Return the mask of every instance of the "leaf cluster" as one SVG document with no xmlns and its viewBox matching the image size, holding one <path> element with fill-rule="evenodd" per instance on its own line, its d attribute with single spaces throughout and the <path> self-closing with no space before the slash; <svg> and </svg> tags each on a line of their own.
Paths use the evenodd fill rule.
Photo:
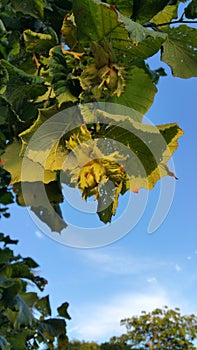
<svg viewBox="0 0 197 350">
<path fill-rule="evenodd" d="M 110 1 L 88 0 L 63 1 L 59 0 L 32 0 L 31 4 L 24 3 L 19 0 L 4 0 L 1 5 L 0 22 L 0 123 L 1 127 L 0 140 L 0 151 L 2 171 L 1 184 L 2 204 L 7 205 L 14 200 L 9 186 L 12 185 L 18 205 L 29 205 L 36 215 L 50 227 L 52 231 L 60 232 L 66 226 L 59 204 L 64 200 L 61 191 L 60 177 L 71 186 L 77 186 L 85 199 L 93 195 L 98 201 L 98 215 L 104 223 L 110 222 L 116 211 L 119 195 L 129 190 L 136 192 L 143 187 L 151 190 L 160 178 L 167 175 L 175 175 L 167 168 L 167 162 L 177 147 L 177 141 L 183 131 L 174 123 L 153 128 L 142 123 L 143 116 L 152 105 L 157 89 L 156 85 L 160 77 L 166 74 L 162 68 L 151 70 L 147 62 L 148 58 L 159 52 L 162 60 L 170 66 L 174 76 L 185 78 L 197 76 L 196 29 L 185 25 L 185 18 L 195 19 L 196 4 L 194 0 L 186 7 L 179 21 L 181 25 L 175 27 L 170 24 L 176 21 L 180 1 L 151 0 L 151 2 L 130 0 L 126 2 L 121 0 Z M 38 144 L 31 147 L 30 141 L 46 122 L 52 129 L 50 135 L 43 133 Z M 68 117 L 60 119 L 55 130 L 50 121 L 53 116 L 73 106 L 75 113 L 68 113 Z M 103 112 L 102 102 L 115 103 L 122 106 L 121 113 Z M 50 205 L 50 209 L 44 205 L 39 196 L 39 189 L 43 184 Z M 28 169 L 25 178 L 21 179 L 21 168 L 24 157 Z M 97 109 L 85 108 L 85 103 L 96 103 Z M 11 176 L 11 183 L 6 181 L 7 171 Z M 0 210 L 7 216 L 6 207 Z M 117 142 L 125 146 L 118 149 Z"/>
<path fill-rule="evenodd" d="M 58 315 L 55 319 L 51 317 L 51 310 L 49 296 L 42 296 L 34 291 L 30 291 L 30 287 L 35 286 L 42 292 L 48 282 L 44 278 L 39 276 L 36 270 L 39 266 L 32 258 L 28 257 L 24 258 L 20 255 L 14 255 L 13 250 L 7 247 L 10 244 L 17 244 L 18 240 L 12 240 L 10 237 L 0 233 L 0 242 L 2 247 L 0 249 L 0 350 L 14 350 L 37 349 L 46 344 L 47 349 L 55 349 L 56 344 L 58 344 L 58 349 L 66 350 L 68 343 L 66 332 L 66 324 L 65 319 L 71 319 L 67 311 L 68 305 L 67 301 L 57 308 Z"/>
</svg>

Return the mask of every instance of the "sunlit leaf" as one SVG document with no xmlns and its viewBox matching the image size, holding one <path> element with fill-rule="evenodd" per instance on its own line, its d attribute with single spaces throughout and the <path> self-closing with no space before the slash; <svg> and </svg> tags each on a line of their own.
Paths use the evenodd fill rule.
<svg viewBox="0 0 197 350">
<path fill-rule="evenodd" d="M 161 59 L 165 62 L 171 67 L 173 75 L 183 78 L 189 78 L 197 75 L 197 53 L 196 49 L 197 45 L 197 29 L 189 27 L 185 25 L 180 26 L 175 28 L 170 28 L 166 31 L 168 34 L 168 39 L 164 42 L 163 47 Z"/>
<path fill-rule="evenodd" d="M 26 159 L 25 172 L 22 173 L 22 169 L 23 159 L 20 155 L 21 147 L 21 143 L 17 141 L 15 141 L 7 147 L 5 151 L 4 156 L 5 162 L 4 167 L 11 175 L 12 184 L 17 183 L 23 181 L 33 182 L 38 181 L 43 181 L 46 183 L 48 183 L 56 180 L 56 176 L 55 172 L 45 171 L 40 164 L 34 162 L 29 159 Z"/>
<path fill-rule="evenodd" d="M 106 38 L 110 43 L 116 54 L 119 54 L 131 52 L 132 56 L 132 47 L 137 45 L 141 42 L 145 43 L 145 39 L 154 38 L 155 40 L 151 40 L 147 46 L 147 49 L 152 43 L 153 47 L 147 50 L 146 57 L 150 56 L 158 50 L 165 38 L 165 34 L 153 31 L 146 28 L 115 11 L 111 7 L 99 2 L 99 1 L 86 0 L 84 1 L 74 1 L 73 7 L 78 33 L 78 39 L 85 45 L 89 46 L 89 41 L 100 41 Z"/>
<path fill-rule="evenodd" d="M 143 114 L 145 114 L 152 104 L 154 99 L 154 96 L 157 91 L 156 87 L 152 82 L 149 76 L 145 70 L 136 66 L 134 66 L 127 70 L 127 74 L 125 78 L 126 85 L 124 93 L 119 97 L 115 96 L 108 98 L 109 102 L 117 103 L 131 108 Z"/>
<path fill-rule="evenodd" d="M 32 30 L 28 29 L 23 32 L 23 33 L 26 49 L 28 52 L 39 53 L 47 52 L 50 48 L 57 44 L 57 38 L 49 34 L 46 34 L 34 32 Z"/>
<path fill-rule="evenodd" d="M 168 23 L 172 21 L 170 20 L 177 18 L 178 12 L 178 4 L 175 4 L 171 5 L 165 6 L 163 10 L 159 12 L 152 18 L 150 22 L 158 25 L 164 23 Z"/>
</svg>

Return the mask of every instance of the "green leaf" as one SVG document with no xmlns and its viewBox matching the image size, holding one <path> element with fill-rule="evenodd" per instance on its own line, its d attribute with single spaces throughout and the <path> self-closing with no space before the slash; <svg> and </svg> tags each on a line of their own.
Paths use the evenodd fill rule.
<svg viewBox="0 0 197 350">
<path fill-rule="evenodd" d="M 82 49 L 83 52 L 83 48 L 79 48 L 81 47 L 78 45 L 77 33 L 77 29 L 75 23 L 73 14 L 67 14 L 64 18 L 61 30 L 62 35 L 64 39 L 65 44 L 68 45 L 71 50 L 75 50 L 76 51 Z"/>
<path fill-rule="evenodd" d="M 118 199 L 116 195 L 116 190 L 112 182 L 110 181 L 109 181 L 105 183 L 105 184 L 101 186 L 100 191 L 100 196 L 98 200 L 97 213 L 101 221 L 105 223 L 111 222 L 112 216 L 115 215 L 117 206 L 118 206 Z"/>
<path fill-rule="evenodd" d="M 22 140 L 24 145 L 28 144 L 28 148 L 25 155 L 32 161 L 40 164 L 45 168 L 45 163 L 50 156 L 56 146 L 58 141 L 65 135 L 69 132 L 74 129 L 81 124 L 81 118 L 80 111 L 77 110 L 77 107 L 73 108 L 69 108 L 65 111 L 58 112 L 57 108 L 53 106 L 53 107 L 47 109 L 43 109 L 39 110 L 39 114 L 38 118 L 34 124 L 28 129 L 24 132 L 19 135 Z M 54 119 L 52 115 L 57 113 L 54 117 Z"/>
<path fill-rule="evenodd" d="M 10 343 L 8 343 L 6 339 L 4 337 L 0 336 L 0 349 L 3 350 L 11 350 L 11 346 Z"/>
<path fill-rule="evenodd" d="M 152 82 L 147 72 L 142 68 L 136 67 L 138 66 L 134 66 L 127 70 L 127 74 L 125 79 L 126 85 L 124 93 L 119 97 L 115 96 L 108 98 L 107 102 L 111 102 L 123 105 L 131 108 L 141 113 L 142 115 L 145 114 L 152 104 L 154 99 L 154 96 L 157 91 L 156 87 Z"/>
<path fill-rule="evenodd" d="M 90 41 L 101 41 L 105 38 L 111 45 L 114 50 L 115 54 L 122 56 L 128 53 L 128 59 L 137 55 L 137 51 L 135 52 L 135 46 L 141 43 L 142 47 L 138 50 L 140 54 L 139 58 L 149 57 L 158 51 L 162 43 L 166 38 L 165 34 L 150 30 L 131 20 L 115 11 L 109 6 L 98 1 L 87 0 L 81 1 L 74 1 L 73 5 L 73 9 L 77 26 L 78 34 L 78 40 L 88 47 L 90 46 Z"/>
<path fill-rule="evenodd" d="M 19 331 L 12 331 L 10 335 L 7 337 L 11 345 L 11 349 L 18 350 L 27 350 L 26 343 L 26 342 L 29 337 L 32 338 L 33 335 L 31 330 L 29 329 L 22 329 Z"/>
<path fill-rule="evenodd" d="M 17 244 L 18 242 L 18 240 L 15 240 L 11 239 L 9 235 L 6 236 L 2 233 L 0 233 L 0 241 L 3 242 L 4 242 L 4 246 L 6 246 L 8 244 Z"/>
<path fill-rule="evenodd" d="M 19 156 L 21 149 L 21 143 L 15 140 L 14 142 L 7 147 L 3 156 L 5 160 L 4 169 L 5 169 L 11 174 L 12 184 L 17 183 L 23 181 L 34 182 L 39 181 L 43 181 L 46 183 L 57 180 L 56 179 L 56 173 L 48 171 L 45 171 L 40 164 L 34 162 L 27 158 L 25 160 L 25 173 L 23 172 L 22 174 L 22 168 L 23 158 Z"/>
<path fill-rule="evenodd" d="M 34 32 L 32 30 L 28 29 L 26 29 L 23 33 L 23 35 L 27 52 L 40 53 L 38 54 L 46 52 L 47 53 L 49 49 L 58 43 L 57 40 L 57 38 L 49 34 L 46 34 Z"/>
<path fill-rule="evenodd" d="M 33 292 L 24 292 L 26 293 L 21 293 L 21 296 L 25 303 L 31 308 L 35 307 L 36 302 L 39 300 L 37 293 Z"/>
<path fill-rule="evenodd" d="M 66 58 L 62 51 L 59 47 L 55 47 L 50 51 L 50 55 L 51 57 L 49 61 L 49 67 L 50 75 L 52 78 L 52 85 L 58 101 L 58 105 L 60 108 L 63 103 L 71 102 L 75 103 L 74 102 L 78 101 L 77 97 L 72 94 L 69 87 L 68 78 L 69 70 L 67 67 Z"/>
<path fill-rule="evenodd" d="M 21 189 L 21 183 L 17 183 L 12 187 L 17 196 L 17 204 L 24 206 L 30 206 L 32 211 L 37 215 L 39 219 L 48 225 L 52 231 L 57 232 L 61 232 L 67 225 L 62 218 L 61 211 L 59 207 L 59 203 L 63 202 L 63 197 L 61 191 L 60 185 L 56 182 L 52 182 L 48 184 L 43 185 L 43 182 L 24 182 Z"/>
<path fill-rule="evenodd" d="M 32 324 L 33 317 L 31 309 L 29 307 L 19 295 L 18 294 L 15 298 L 15 306 L 18 311 L 18 312 L 14 325 L 14 327 L 19 329 L 21 325 L 27 326 L 31 326 Z"/>
<path fill-rule="evenodd" d="M 66 302 L 62 303 L 64 304 L 60 304 L 62 305 L 57 308 L 57 309 L 59 316 L 63 317 L 70 320 L 71 318 L 67 311 L 69 304 Z"/>
<path fill-rule="evenodd" d="M 10 204 L 14 202 L 12 193 L 10 192 L 5 188 L 1 189 L 0 190 L 0 203 L 2 203 L 4 205 Z"/>
<path fill-rule="evenodd" d="M 15 281 L 11 279 L 9 279 L 5 276 L 0 276 L 0 288 L 9 288 L 15 284 Z"/>
<path fill-rule="evenodd" d="M 9 262 L 14 260 L 14 258 L 13 251 L 8 248 L 3 248 L 5 249 L 1 250 L 0 261 L 1 265 L 2 263 L 5 264 L 9 263 Z"/>
<path fill-rule="evenodd" d="M 127 29 L 129 36 L 133 45 L 136 46 L 141 42 L 148 38 L 148 37 L 152 37 L 154 40 L 159 39 L 159 46 L 160 46 L 162 42 L 166 39 L 166 35 L 164 33 L 153 31 L 143 27 L 142 25 L 131 20 L 121 15 L 120 18 L 124 24 L 126 29 Z"/>
<path fill-rule="evenodd" d="M 51 316 L 51 309 L 50 304 L 49 297 L 48 295 L 44 297 L 39 299 L 35 305 L 36 309 L 42 314 L 42 316 L 46 317 L 47 316 Z"/>
<path fill-rule="evenodd" d="M 65 166 L 65 164 L 64 163 L 68 154 L 68 151 L 62 143 L 64 143 L 60 141 L 57 141 L 52 148 L 46 160 L 45 165 L 45 169 L 48 170 L 52 171 L 63 170 Z"/>
<path fill-rule="evenodd" d="M 41 328 L 41 330 L 46 332 L 49 336 L 56 337 L 60 335 L 65 334 L 65 330 L 66 324 L 65 320 L 61 319 L 53 318 L 51 318 L 39 323 L 39 328 Z"/>
<path fill-rule="evenodd" d="M 190 4 L 189 2 L 189 4 L 185 9 L 185 14 L 187 18 L 191 19 L 195 19 L 197 16 L 197 0 L 192 0 Z"/>
<path fill-rule="evenodd" d="M 0 96 L 0 125 L 7 125 L 11 128 L 12 125 L 16 123 L 17 118 L 16 114 L 13 110 L 11 106 L 6 99 L 2 96 Z"/>
<path fill-rule="evenodd" d="M 159 12 L 152 18 L 150 22 L 155 24 L 158 25 L 163 23 L 167 23 L 172 21 L 170 20 L 177 18 L 178 12 L 178 3 L 176 4 L 165 6 L 163 10 Z"/>
<path fill-rule="evenodd" d="M 34 268 L 32 269 L 39 267 L 39 266 L 32 258 L 28 257 L 27 258 L 23 258 L 23 260 L 25 263 L 29 268 Z"/>
<path fill-rule="evenodd" d="M 189 27 L 185 25 L 180 26 L 175 28 L 170 28 L 166 31 L 168 34 L 168 39 L 164 42 L 163 47 L 161 59 L 168 64 L 171 68 L 173 75 L 182 78 L 189 78 L 197 75 L 197 29 Z"/>
<path fill-rule="evenodd" d="M 133 17 L 137 22 L 142 23 L 144 23 L 148 21 L 152 18 L 160 11 L 169 3 L 169 0 L 148 0 L 150 1 L 145 0 L 137 1 L 139 0 L 134 0 L 133 13 L 132 19 Z"/>
<path fill-rule="evenodd" d="M 47 87 L 43 85 L 45 81 L 43 78 L 25 73 L 24 71 L 17 68 L 12 65 L 6 61 L 5 60 L 1 60 L 1 65 L 7 72 L 9 79 L 9 83 L 7 80 L 6 86 L 6 90 L 4 94 L 6 98 L 11 104 L 14 103 L 18 102 L 18 100 L 21 100 L 21 96 L 23 101 L 25 99 L 29 100 L 34 99 L 47 91 Z"/>
<path fill-rule="evenodd" d="M 123 155 L 127 155 L 126 160 L 122 159 L 122 164 L 130 180 L 130 190 L 136 192 L 138 189 L 143 187 L 148 189 L 152 189 L 158 180 L 164 176 L 170 175 L 176 177 L 167 167 L 167 162 L 175 151 L 178 145 L 177 140 L 183 133 L 176 123 L 169 124 L 158 126 L 157 127 L 136 122 L 127 117 L 123 122 L 122 116 L 115 115 L 113 118 L 116 120 L 115 125 L 108 126 L 106 130 L 100 130 L 101 134 L 97 133 L 97 137 L 101 137 L 103 147 L 105 147 L 105 138 L 107 139 L 108 149 L 111 149 L 111 152 L 120 151 Z M 102 123 L 102 113 L 103 115 L 103 122 L 107 116 L 109 122 L 110 115 L 105 112 L 99 111 L 99 119 Z M 114 140 L 118 141 L 118 146 L 112 141 Z M 129 150 L 132 152 L 128 158 Z M 121 143 L 124 148 L 119 148 Z"/>
<path fill-rule="evenodd" d="M 23 13 L 25 15 L 29 15 L 36 18 L 43 18 L 44 16 L 44 9 L 46 5 L 45 1 L 43 0 L 32 0 L 29 2 L 22 1 L 20 0 L 11 0 L 12 6 L 14 11 Z"/>
<path fill-rule="evenodd" d="M 117 10 L 125 16 L 130 17 L 132 16 L 133 12 L 133 4 L 134 0 L 127 0 L 129 1 L 121 0 L 106 0 L 106 4 L 107 3 L 114 6 Z"/>
</svg>

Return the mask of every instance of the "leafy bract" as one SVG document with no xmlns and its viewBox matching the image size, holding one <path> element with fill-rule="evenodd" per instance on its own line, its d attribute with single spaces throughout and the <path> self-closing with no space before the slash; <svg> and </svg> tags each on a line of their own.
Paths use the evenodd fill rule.
<svg viewBox="0 0 197 350">
<path fill-rule="evenodd" d="M 189 78 L 197 75 L 197 53 L 196 49 L 197 45 L 197 34 L 196 36 L 197 31 L 195 28 L 191 28 L 185 25 L 180 26 L 175 28 L 170 28 L 165 31 L 168 33 L 168 39 L 164 42 L 163 47 L 161 59 L 165 62 L 171 67 L 173 75 L 183 78 Z"/>
<path fill-rule="evenodd" d="M 50 55 L 51 56 L 49 64 L 50 70 L 50 74 L 52 77 L 52 85 L 57 97 L 59 108 L 64 103 L 73 102 L 73 103 L 77 101 L 77 97 L 72 94 L 70 90 L 69 85 L 68 79 L 69 71 L 68 66 L 67 68 L 66 58 L 62 51 L 59 47 L 56 47 L 51 50 Z"/>
<path fill-rule="evenodd" d="M 152 104 L 154 99 L 154 96 L 157 91 L 156 87 L 152 82 L 148 74 L 144 68 L 136 67 L 138 66 L 134 66 L 129 68 L 126 75 L 125 82 L 126 84 L 124 93 L 120 97 L 116 96 L 113 96 L 108 99 L 109 102 L 111 102 L 124 105 L 133 109 L 141 113 L 142 115 L 145 114 Z"/>
</svg>

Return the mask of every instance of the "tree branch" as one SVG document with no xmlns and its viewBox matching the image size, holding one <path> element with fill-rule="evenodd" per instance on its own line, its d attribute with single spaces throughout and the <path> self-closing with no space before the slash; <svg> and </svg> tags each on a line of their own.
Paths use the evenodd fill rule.
<svg viewBox="0 0 197 350">
<path fill-rule="evenodd" d="M 175 21 L 162 23 L 158 24 L 148 22 L 150 23 L 147 24 L 142 25 L 145 27 L 157 28 L 163 26 L 174 24 L 184 23 L 197 24 L 197 21 L 183 20 L 180 19 Z"/>
</svg>

